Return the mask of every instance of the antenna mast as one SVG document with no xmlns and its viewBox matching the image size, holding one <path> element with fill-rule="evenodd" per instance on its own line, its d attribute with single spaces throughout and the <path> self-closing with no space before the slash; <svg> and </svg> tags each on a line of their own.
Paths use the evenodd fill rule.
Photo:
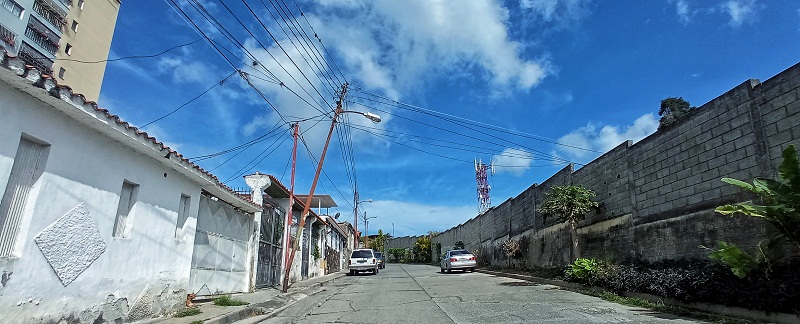
<svg viewBox="0 0 800 324">
<path fill-rule="evenodd" d="M 481 160 L 476 160 L 475 165 L 477 188 L 477 192 L 479 207 L 479 214 L 484 212 L 488 210 L 491 206 L 490 192 L 491 188 L 488 182 L 488 176 L 489 172 L 493 175 L 494 173 L 493 162 L 488 165 L 483 164 Z"/>
</svg>

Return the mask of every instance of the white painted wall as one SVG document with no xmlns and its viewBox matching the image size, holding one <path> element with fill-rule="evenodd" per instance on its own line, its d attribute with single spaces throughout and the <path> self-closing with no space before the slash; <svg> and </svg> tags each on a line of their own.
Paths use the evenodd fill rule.
<svg viewBox="0 0 800 324">
<path fill-rule="evenodd" d="M 13 258 L 0 258 L 0 272 L 12 273 L 5 286 L 0 286 L 0 307 L 3 323 L 57 322 L 71 317 L 81 323 L 91 323 L 101 314 L 106 321 L 139 319 L 170 312 L 182 306 L 189 281 L 197 212 L 202 184 L 178 171 L 181 167 L 176 161 L 165 159 L 161 161 L 131 148 L 146 143 L 135 139 L 123 144 L 56 109 L 52 105 L 70 105 L 62 100 L 48 96 L 45 90 L 31 87 L 21 78 L 4 69 L 0 69 L 0 195 L 4 193 L 20 137 L 23 133 L 49 144 L 50 148 L 44 173 L 34 185 L 29 196 Z M 132 226 L 129 239 L 112 237 L 120 191 L 124 180 L 139 184 L 138 197 L 129 217 Z M 36 236 L 66 227 L 56 222 L 79 205 L 84 206 L 87 217 L 77 221 L 78 226 L 69 230 L 82 234 L 71 238 L 42 235 L 37 245 Z M 65 242 L 85 244 L 101 252 L 95 261 L 80 260 L 80 251 L 69 251 L 48 262 L 42 248 L 63 246 Z M 177 211 L 182 193 L 191 196 L 189 218 L 180 232 L 183 237 L 176 237 Z M 77 271 L 73 269 L 54 270 L 51 264 L 60 262 L 69 265 L 85 263 L 88 267 L 66 286 L 57 274 Z M 91 230 L 93 222 L 99 235 L 95 240 L 85 238 Z"/>
</svg>

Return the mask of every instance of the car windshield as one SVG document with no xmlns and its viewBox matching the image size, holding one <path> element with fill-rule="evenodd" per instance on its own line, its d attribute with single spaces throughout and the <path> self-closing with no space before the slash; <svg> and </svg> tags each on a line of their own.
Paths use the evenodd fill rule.
<svg viewBox="0 0 800 324">
<path fill-rule="evenodd" d="M 450 254 L 451 256 L 460 255 L 465 255 L 470 254 L 472 253 L 466 250 L 453 250 L 455 251 L 451 251 Z"/>
<path fill-rule="evenodd" d="M 353 251 L 351 258 L 369 258 L 373 257 L 371 251 L 365 250 L 356 250 L 358 251 Z"/>
</svg>

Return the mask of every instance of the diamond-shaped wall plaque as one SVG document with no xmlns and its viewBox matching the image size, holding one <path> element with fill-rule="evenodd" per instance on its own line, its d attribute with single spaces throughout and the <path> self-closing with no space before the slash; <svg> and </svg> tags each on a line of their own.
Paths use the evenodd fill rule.
<svg viewBox="0 0 800 324">
<path fill-rule="evenodd" d="M 101 236 L 97 225 L 82 202 L 81 203 L 42 231 L 35 238 L 36 243 L 46 259 L 65 287 L 72 282 L 84 271 L 105 251 L 106 245 Z"/>
</svg>

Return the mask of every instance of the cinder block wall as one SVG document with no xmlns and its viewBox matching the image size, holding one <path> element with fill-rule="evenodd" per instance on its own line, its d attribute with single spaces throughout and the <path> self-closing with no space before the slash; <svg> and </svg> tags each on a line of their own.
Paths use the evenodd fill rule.
<svg viewBox="0 0 800 324">
<path fill-rule="evenodd" d="M 800 63 L 762 83 L 757 80 L 748 80 L 695 110 L 688 118 L 657 132 L 635 144 L 625 142 L 576 171 L 570 165 L 540 184 L 534 184 L 516 197 L 507 200 L 486 212 L 433 238 L 433 246 L 439 242 L 444 250 L 462 240 L 469 250 L 478 250 L 494 264 L 507 264 L 508 260 L 502 253 L 502 242 L 511 238 L 523 242 L 524 261 L 529 266 L 562 266 L 571 262 L 570 236 L 566 227 L 552 218 L 544 218 L 537 212 L 547 190 L 554 185 L 581 185 L 596 192 L 601 208 L 586 215 L 587 219 L 580 223 L 580 241 L 583 256 L 619 260 L 634 258 L 650 260 L 689 258 L 705 258 L 709 254 L 699 246 L 714 246 L 720 239 L 752 249 L 772 230 L 762 222 L 742 216 L 726 217 L 713 212 L 714 207 L 727 203 L 750 200 L 754 197 L 719 179 L 729 177 L 748 181 L 755 177 L 776 178 L 782 150 L 789 144 L 800 144 Z M 395 245 L 407 247 L 406 242 L 399 237 Z"/>
</svg>

